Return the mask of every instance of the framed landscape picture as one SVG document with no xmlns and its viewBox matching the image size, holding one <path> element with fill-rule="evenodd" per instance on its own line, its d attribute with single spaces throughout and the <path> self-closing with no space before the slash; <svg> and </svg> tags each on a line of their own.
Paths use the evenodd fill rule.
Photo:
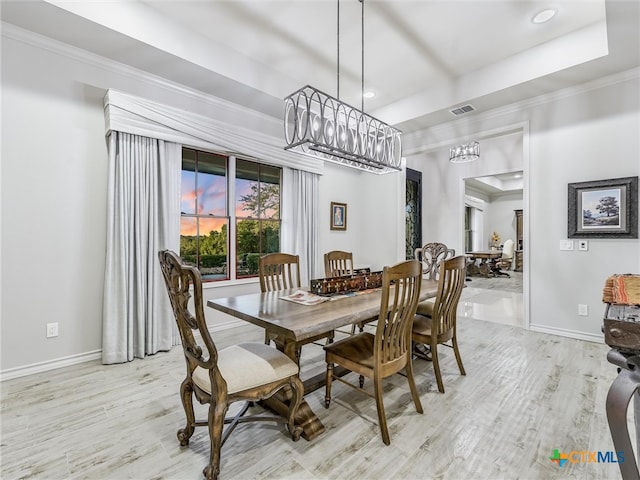
<svg viewBox="0 0 640 480">
<path fill-rule="evenodd" d="M 568 238 L 638 238 L 638 177 L 626 177 L 622 178 L 568 184 Z"/>
<path fill-rule="evenodd" d="M 343 203 L 331 202 L 331 215 L 330 226 L 331 230 L 346 230 L 347 226 L 347 204 Z"/>
</svg>

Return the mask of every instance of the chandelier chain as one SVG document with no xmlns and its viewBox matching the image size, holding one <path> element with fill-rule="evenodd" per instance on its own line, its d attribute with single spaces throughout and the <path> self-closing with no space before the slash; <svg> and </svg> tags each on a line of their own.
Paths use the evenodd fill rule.
<svg viewBox="0 0 640 480">
<path fill-rule="evenodd" d="M 364 0 L 358 0 L 361 4 L 361 110 L 340 101 L 340 0 L 337 0 L 337 15 L 336 44 L 337 56 L 336 80 L 337 99 L 309 85 L 305 86 L 285 97 L 284 129 L 286 146 L 284 150 L 291 150 L 371 173 L 382 174 L 402 170 L 401 131 L 369 115 L 364 112 L 364 78 L 365 70 L 364 47 L 365 37 Z"/>
<path fill-rule="evenodd" d="M 364 113 L 364 42 L 365 34 L 364 27 L 365 29 L 364 18 L 364 0 L 359 0 L 361 3 L 361 109 Z"/>
<path fill-rule="evenodd" d="M 337 0 L 337 97 L 338 101 L 340 98 L 340 0 Z"/>
</svg>

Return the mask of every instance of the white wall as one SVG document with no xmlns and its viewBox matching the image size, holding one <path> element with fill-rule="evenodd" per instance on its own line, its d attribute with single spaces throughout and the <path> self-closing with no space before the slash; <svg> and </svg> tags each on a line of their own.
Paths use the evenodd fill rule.
<svg viewBox="0 0 640 480">
<path fill-rule="evenodd" d="M 481 141 L 481 160 L 468 163 L 453 164 L 448 161 L 449 144 L 442 144 L 439 148 L 411 156 L 407 158 L 407 167 L 423 171 L 423 215 L 422 219 L 423 243 L 436 241 L 444 243 L 460 252 L 464 252 L 464 205 L 465 179 L 522 170 L 523 166 L 522 137 L 520 133 L 510 133 L 496 137 L 488 138 Z M 488 222 L 488 213 L 484 212 L 485 224 L 484 233 L 485 237 L 482 241 L 483 248 L 487 247 L 492 230 Z M 407 149 L 416 148 L 408 137 Z M 489 197 L 474 196 L 489 201 Z M 424 144 L 425 149 L 429 149 L 429 144 Z"/>
<path fill-rule="evenodd" d="M 404 174 L 399 172 L 378 176 L 326 162 L 325 173 L 320 180 L 320 206 L 321 210 L 319 234 L 320 256 L 318 260 L 321 272 L 323 272 L 323 261 L 322 256 L 325 252 L 333 250 L 353 251 L 355 267 L 366 266 L 379 271 L 384 267 L 404 259 L 398 252 L 398 248 L 404 248 L 404 223 L 398 235 L 396 223 L 399 200 L 404 202 Z M 333 201 L 347 204 L 347 231 L 330 230 L 330 203 Z"/>
<path fill-rule="evenodd" d="M 109 87 L 234 123 L 248 125 L 269 134 L 280 135 L 282 126 L 275 120 L 202 97 L 91 55 L 79 59 L 75 50 L 65 50 L 4 28 L 2 41 L 1 254 L 1 372 L 95 354 L 101 349 L 101 321 L 106 229 L 106 150 L 102 97 Z M 587 91 L 563 93 L 550 101 L 506 110 L 476 122 L 441 126 L 413 137 L 405 136 L 405 150 L 424 145 L 439 145 L 446 151 L 450 140 L 528 122 L 530 135 L 513 134 L 483 139 L 483 161 L 451 166 L 444 151 L 411 155 L 408 167 L 424 171 L 423 240 L 437 238 L 462 250 L 463 178 L 523 169 L 524 155 L 526 224 L 525 243 L 531 247 L 525 257 L 530 283 L 532 328 L 599 339 L 602 313 L 601 290 L 605 277 L 616 272 L 639 272 L 640 252 L 638 240 L 591 240 L 588 252 L 559 252 L 558 241 L 566 236 L 567 183 L 640 174 L 638 71 L 634 71 L 615 84 L 596 85 Z M 358 264 L 368 264 L 375 269 L 402 259 L 404 250 L 404 183 L 401 175 L 374 176 L 328 165 L 320 185 L 321 217 L 319 253 L 338 248 L 353 251 Z M 348 228 L 346 232 L 329 231 L 329 202 L 338 200 L 348 204 Z M 206 290 L 209 297 L 257 291 L 257 283 Z M 45 339 L 45 324 L 59 322 L 60 337 Z M 577 317 L 577 303 L 589 304 L 590 317 Z M 230 319 L 209 313 L 212 322 L 225 322 Z"/>
<path fill-rule="evenodd" d="M 95 351 L 101 348 L 101 313 L 106 237 L 106 180 L 107 170 L 102 99 L 103 92 L 90 84 L 72 80 L 73 75 L 65 58 L 2 38 L 2 289 L 1 362 L 4 369 Z M 46 340 L 45 324 L 59 321 L 60 337 Z"/>
<path fill-rule="evenodd" d="M 107 89 L 112 88 L 235 124 L 252 127 L 266 134 L 282 136 L 282 124 L 274 119 L 214 99 L 203 97 L 132 69 L 11 27 L 2 28 L 2 59 L 1 233 L 1 341 L 0 373 L 12 375 L 17 371 L 34 371 L 83 359 L 98 358 L 102 339 L 102 304 L 106 238 L 107 162 L 103 101 Z M 398 174 L 377 178 L 342 167 L 329 166 L 320 183 L 321 214 L 320 253 L 333 249 L 353 250 L 357 262 L 379 268 L 396 259 L 394 248 L 399 242 L 395 230 L 387 227 L 397 219 L 397 207 L 391 207 L 398 196 Z M 339 201 L 348 203 L 348 227 L 346 232 L 329 231 L 329 201 Z M 212 298 L 259 291 L 257 280 L 245 284 L 226 287 L 206 287 L 205 298 Z M 235 319 L 206 308 L 207 321 L 219 327 Z M 60 336 L 50 339 L 45 338 L 46 323 L 59 322 Z"/>
<path fill-rule="evenodd" d="M 487 210 L 488 214 L 485 244 L 488 248 L 491 235 L 494 231 L 498 233 L 500 237 L 500 242 L 501 246 L 508 239 L 513 240 L 515 245 L 516 239 L 516 219 L 514 210 L 523 208 L 523 195 L 521 191 L 507 194 L 492 195 L 490 203 L 487 204 Z"/>
<path fill-rule="evenodd" d="M 529 294 L 529 318 L 532 329 L 598 341 L 602 338 L 601 327 L 604 308 L 601 299 L 604 280 L 613 273 L 640 273 L 640 242 L 636 239 L 590 239 L 588 252 L 559 250 L 559 240 L 567 238 L 567 183 L 640 175 L 640 85 L 638 68 L 620 74 L 465 120 L 437 127 L 405 139 L 405 148 L 418 152 L 421 148 L 428 153 L 417 153 L 408 160 L 408 166 L 424 172 L 425 204 L 439 207 L 426 209 L 423 223 L 427 238 L 439 238 L 460 248 L 460 229 L 456 224 L 460 203 L 455 187 L 465 178 L 480 175 L 474 170 L 501 170 L 508 166 L 504 156 L 482 156 L 480 160 L 459 168 L 447 163 L 445 148 L 457 140 L 482 136 L 484 131 L 495 135 L 500 129 L 509 130 L 510 126 L 524 124 L 522 150 L 524 160 L 525 260 L 525 296 Z M 577 304 L 588 304 L 589 317 L 577 316 Z M 493 151 L 491 139 L 481 140 L 481 151 Z M 429 151 L 429 146 L 437 146 L 441 151 Z"/>
</svg>

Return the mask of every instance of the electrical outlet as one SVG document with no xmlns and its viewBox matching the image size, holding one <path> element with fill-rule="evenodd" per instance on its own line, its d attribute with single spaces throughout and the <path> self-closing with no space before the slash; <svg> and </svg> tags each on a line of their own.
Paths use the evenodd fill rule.
<svg viewBox="0 0 640 480">
<path fill-rule="evenodd" d="M 46 336 L 47 338 L 56 337 L 59 335 L 58 323 L 50 323 L 48 324 L 47 325 Z"/>
<path fill-rule="evenodd" d="M 584 304 L 579 304 L 578 307 L 578 315 L 583 316 L 588 316 L 588 306 Z"/>
<path fill-rule="evenodd" d="M 586 240 L 579 240 L 578 243 L 578 250 L 583 251 L 588 251 L 588 241 Z"/>
</svg>

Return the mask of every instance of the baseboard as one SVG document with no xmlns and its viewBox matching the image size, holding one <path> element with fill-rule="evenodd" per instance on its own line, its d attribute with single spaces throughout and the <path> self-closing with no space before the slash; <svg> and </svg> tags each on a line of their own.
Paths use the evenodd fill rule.
<svg viewBox="0 0 640 480">
<path fill-rule="evenodd" d="M 558 328 L 542 325 L 530 324 L 529 329 L 530 331 L 561 336 L 570 338 L 598 343 L 604 343 L 604 334 L 590 334 L 582 332 Z"/>
<path fill-rule="evenodd" d="M 0 382 L 44 372 L 60 368 L 74 365 L 82 363 L 101 359 L 102 349 L 89 352 L 83 353 L 20 367 L 11 368 L 0 372 Z M 209 328 L 209 332 L 213 333 L 246 325 L 248 324 L 240 319 L 217 324 Z"/>
<path fill-rule="evenodd" d="M 56 359 L 37 363 L 25 366 L 8 369 L 0 372 L 0 382 L 56 369 L 82 363 L 101 359 L 101 349 L 93 351 Z"/>
</svg>

